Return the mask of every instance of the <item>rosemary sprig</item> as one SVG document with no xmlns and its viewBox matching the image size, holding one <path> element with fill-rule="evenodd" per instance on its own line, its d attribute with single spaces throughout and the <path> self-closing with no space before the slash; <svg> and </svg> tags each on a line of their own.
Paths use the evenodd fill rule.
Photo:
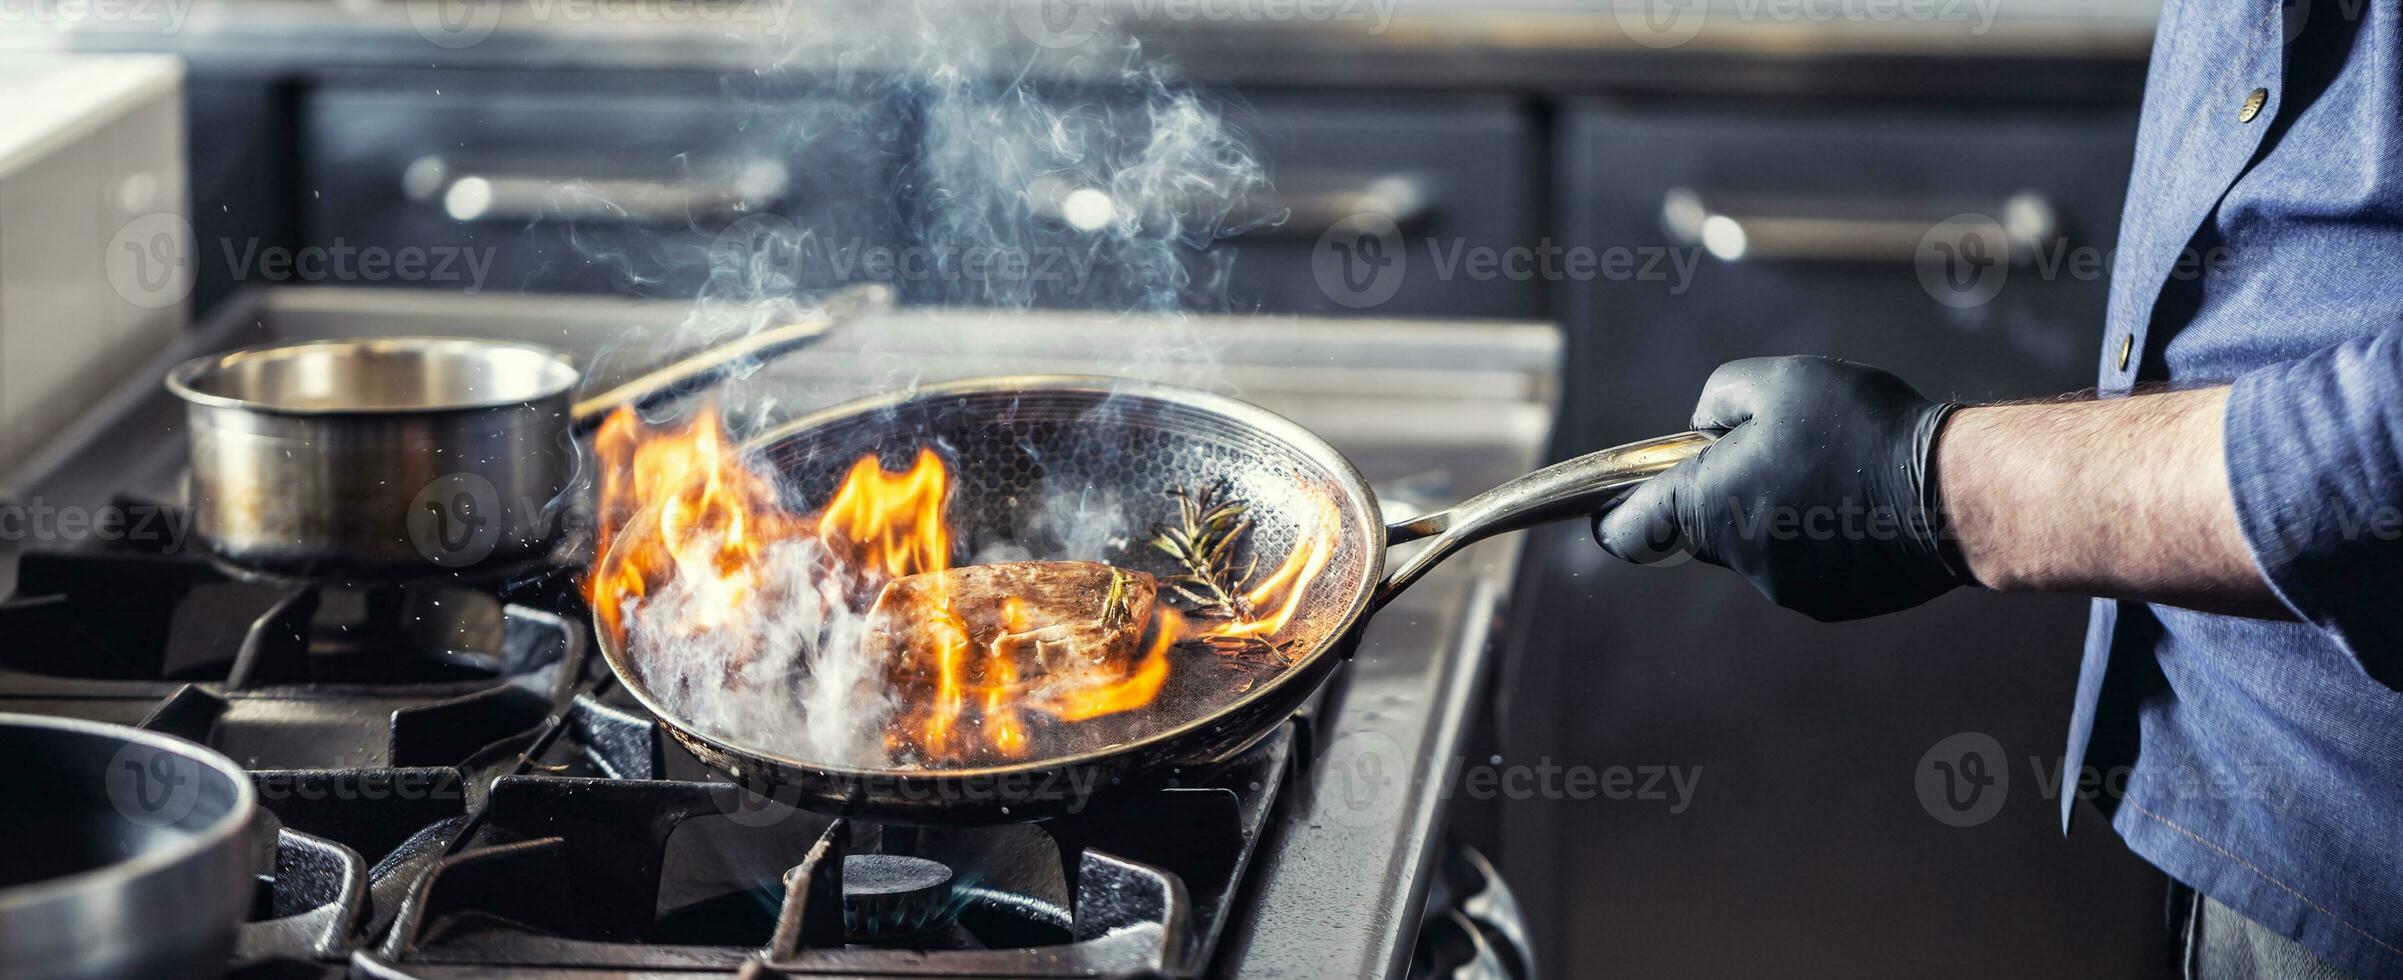
<svg viewBox="0 0 2403 980">
<path fill-rule="evenodd" d="M 1203 647 L 1226 658 L 1237 658 L 1260 662 L 1264 665 L 1282 666 L 1290 663 L 1292 658 L 1291 644 L 1279 644 L 1259 636 L 1204 636 L 1196 641 Z"/>
<path fill-rule="evenodd" d="M 1112 565 L 1110 569 L 1110 582 L 1104 599 L 1101 625 L 1105 629 L 1114 630 L 1128 625 L 1133 617 L 1130 589 L 1131 578 L 1123 571 Z"/>
<path fill-rule="evenodd" d="M 1176 560 L 1184 572 L 1165 580 L 1168 587 L 1194 604 L 1192 613 L 1219 618 L 1249 618 L 1253 612 L 1241 594 L 1241 583 L 1251 576 L 1252 566 L 1235 567 L 1238 546 L 1252 526 L 1247 502 L 1240 499 L 1220 499 L 1224 491 L 1218 484 L 1195 488 L 1170 487 L 1166 492 L 1179 501 L 1178 522 L 1154 524 L 1152 546 Z"/>
</svg>

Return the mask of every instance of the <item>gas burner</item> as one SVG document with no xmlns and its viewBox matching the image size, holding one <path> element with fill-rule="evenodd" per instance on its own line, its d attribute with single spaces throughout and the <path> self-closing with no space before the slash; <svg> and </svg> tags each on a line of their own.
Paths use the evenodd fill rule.
<svg viewBox="0 0 2403 980">
<path fill-rule="evenodd" d="M 383 943 L 355 955 L 359 974 L 381 977 L 556 977 L 698 971 L 759 977 L 834 975 L 1189 976 L 1200 972 L 1230 911 L 1295 749 L 1295 727 L 1288 724 L 1196 785 L 1099 794 L 1087 811 L 1041 823 L 959 828 L 876 826 L 802 812 L 725 782 L 508 776 L 496 780 L 476 831 L 416 884 Z"/>
<path fill-rule="evenodd" d="M 442 584 L 351 589 L 322 584 L 271 586 L 227 578 L 203 559 L 124 552 L 35 552 L 20 556 L 16 596 L 0 601 L 0 633 L 13 641 L 0 647 L 0 672 L 62 681 L 205 683 L 230 691 L 310 685 L 477 686 L 538 670 L 559 659 L 559 644 L 526 643 L 528 620 L 560 618 L 538 610 L 557 601 L 521 604 L 517 596 Z M 528 598 L 551 600 L 562 588 L 558 582 L 531 581 Z"/>
<path fill-rule="evenodd" d="M 892 854 L 857 854 L 844 857 L 841 892 L 845 937 L 854 942 L 906 941 L 949 925 L 956 918 L 952 870 L 944 864 L 930 859 Z"/>
</svg>

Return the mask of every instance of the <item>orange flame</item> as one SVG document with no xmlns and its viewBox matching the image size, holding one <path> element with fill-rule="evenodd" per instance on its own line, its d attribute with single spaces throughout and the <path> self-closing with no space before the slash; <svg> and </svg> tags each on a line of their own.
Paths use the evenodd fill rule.
<svg viewBox="0 0 2403 980">
<path fill-rule="evenodd" d="M 1170 675 L 1169 650 L 1183 637 L 1184 619 L 1176 610 L 1161 604 L 1156 609 L 1151 641 L 1140 664 L 1119 680 L 1075 689 L 1045 701 L 1044 711 L 1064 721 L 1077 722 L 1144 707 L 1154 700 Z"/>
<path fill-rule="evenodd" d="M 1305 536 L 1279 567 L 1260 579 L 1243 594 L 1244 605 L 1254 612 L 1250 618 L 1224 620 L 1203 630 L 1201 636 L 1271 640 L 1283 631 L 1297 614 L 1309 588 L 1331 560 L 1336 546 L 1335 531 L 1338 519 L 1332 503 L 1321 500 L 1316 520 L 1311 522 Z"/>
<path fill-rule="evenodd" d="M 1007 756 L 1023 755 L 1029 739 L 1019 709 L 1019 672 L 1015 655 L 1004 648 L 1002 637 L 997 635 L 988 649 L 983 706 L 985 734 L 993 748 Z M 1001 616 L 1004 635 L 1024 632 L 1032 626 L 1022 600 L 1013 597 L 1003 600 Z"/>
<path fill-rule="evenodd" d="M 599 500 L 602 518 L 596 544 L 601 560 L 587 581 L 587 595 L 606 627 L 622 634 L 625 602 L 653 593 L 672 579 L 697 588 L 698 629 L 712 629 L 737 623 L 759 588 L 757 560 L 763 544 L 794 534 L 800 523 L 778 505 L 773 484 L 745 466 L 727 440 L 719 416 L 710 412 L 677 429 L 660 432 L 645 429 L 631 408 L 621 407 L 605 421 L 596 436 L 596 451 L 606 464 L 600 475 Z M 649 534 L 615 554 L 611 550 L 635 513 L 655 504 L 657 513 Z"/>
<path fill-rule="evenodd" d="M 950 568 L 951 536 L 943 511 L 950 485 L 948 470 L 931 448 L 921 448 L 909 469 L 897 475 L 886 472 L 873 454 L 857 460 L 819 517 L 818 537 L 831 548 L 849 547 L 855 567 L 888 580 L 915 573 L 941 571 Z"/>
<path fill-rule="evenodd" d="M 800 515 L 782 506 L 776 477 L 748 465 L 713 412 L 673 429 L 648 428 L 624 408 L 607 419 L 595 441 L 602 464 L 598 558 L 585 586 L 602 625 L 625 643 L 628 605 L 676 585 L 694 597 L 687 620 L 666 626 L 669 636 L 648 638 L 660 650 L 673 650 L 677 635 L 743 628 L 790 583 L 770 582 L 762 553 L 778 542 L 811 538 L 826 548 L 825 578 L 805 586 L 838 598 L 861 616 L 894 579 L 950 569 L 955 536 L 944 513 L 953 479 L 943 459 L 929 447 L 901 472 L 886 471 L 874 454 L 858 459 L 819 512 Z M 1294 618 L 1310 583 L 1326 567 L 1336 541 L 1331 509 L 1291 556 L 1244 591 L 1252 617 L 1199 624 L 1157 601 L 1139 652 L 1030 674 L 1020 649 L 1005 649 L 1002 639 L 1041 627 L 1016 597 L 1003 600 L 1000 632 L 980 648 L 947 594 L 932 594 L 918 644 L 884 667 L 886 684 L 904 700 L 885 733 L 888 746 L 927 762 L 955 762 L 1024 757 L 1042 732 L 1027 721 L 1032 712 L 1067 725 L 1144 708 L 1156 700 L 1173 673 L 1172 648 L 1196 637 L 1276 638 Z M 645 524 L 634 519 L 648 508 L 656 515 Z"/>
</svg>

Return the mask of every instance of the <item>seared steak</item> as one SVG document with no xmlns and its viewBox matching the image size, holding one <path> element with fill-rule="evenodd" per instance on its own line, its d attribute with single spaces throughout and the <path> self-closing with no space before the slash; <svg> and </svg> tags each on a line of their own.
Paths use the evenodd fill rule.
<svg viewBox="0 0 2403 980">
<path fill-rule="evenodd" d="M 897 678 L 932 670 L 942 645 L 958 643 L 963 631 L 969 647 L 970 679 L 991 680 L 981 661 L 996 655 L 1010 659 L 1020 681 L 1037 684 L 1047 675 L 1123 663 L 1135 655 L 1156 599 L 1156 582 L 1151 575 L 1090 561 L 1027 561 L 974 565 L 902 577 L 886 585 L 871 609 L 863 646 Z"/>
</svg>

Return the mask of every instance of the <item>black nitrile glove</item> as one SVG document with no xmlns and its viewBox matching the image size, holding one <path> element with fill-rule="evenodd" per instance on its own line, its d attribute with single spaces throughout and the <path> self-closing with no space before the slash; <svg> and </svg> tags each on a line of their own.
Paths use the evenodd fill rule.
<svg viewBox="0 0 2403 980">
<path fill-rule="evenodd" d="M 1932 403 L 1891 373 L 1823 356 L 1736 360 L 1718 368 L 1705 385 L 1691 422 L 1696 429 L 1726 430 L 1720 439 L 1697 456 L 1655 477 L 1594 518 L 1594 535 L 1607 552 L 1630 561 L 1650 564 L 1683 553 L 1733 569 L 1774 602 L 1824 621 L 1852 619 L 1908 608 L 1971 580 L 1936 515 L 1929 472 L 1935 436 L 1956 404 Z"/>
</svg>

